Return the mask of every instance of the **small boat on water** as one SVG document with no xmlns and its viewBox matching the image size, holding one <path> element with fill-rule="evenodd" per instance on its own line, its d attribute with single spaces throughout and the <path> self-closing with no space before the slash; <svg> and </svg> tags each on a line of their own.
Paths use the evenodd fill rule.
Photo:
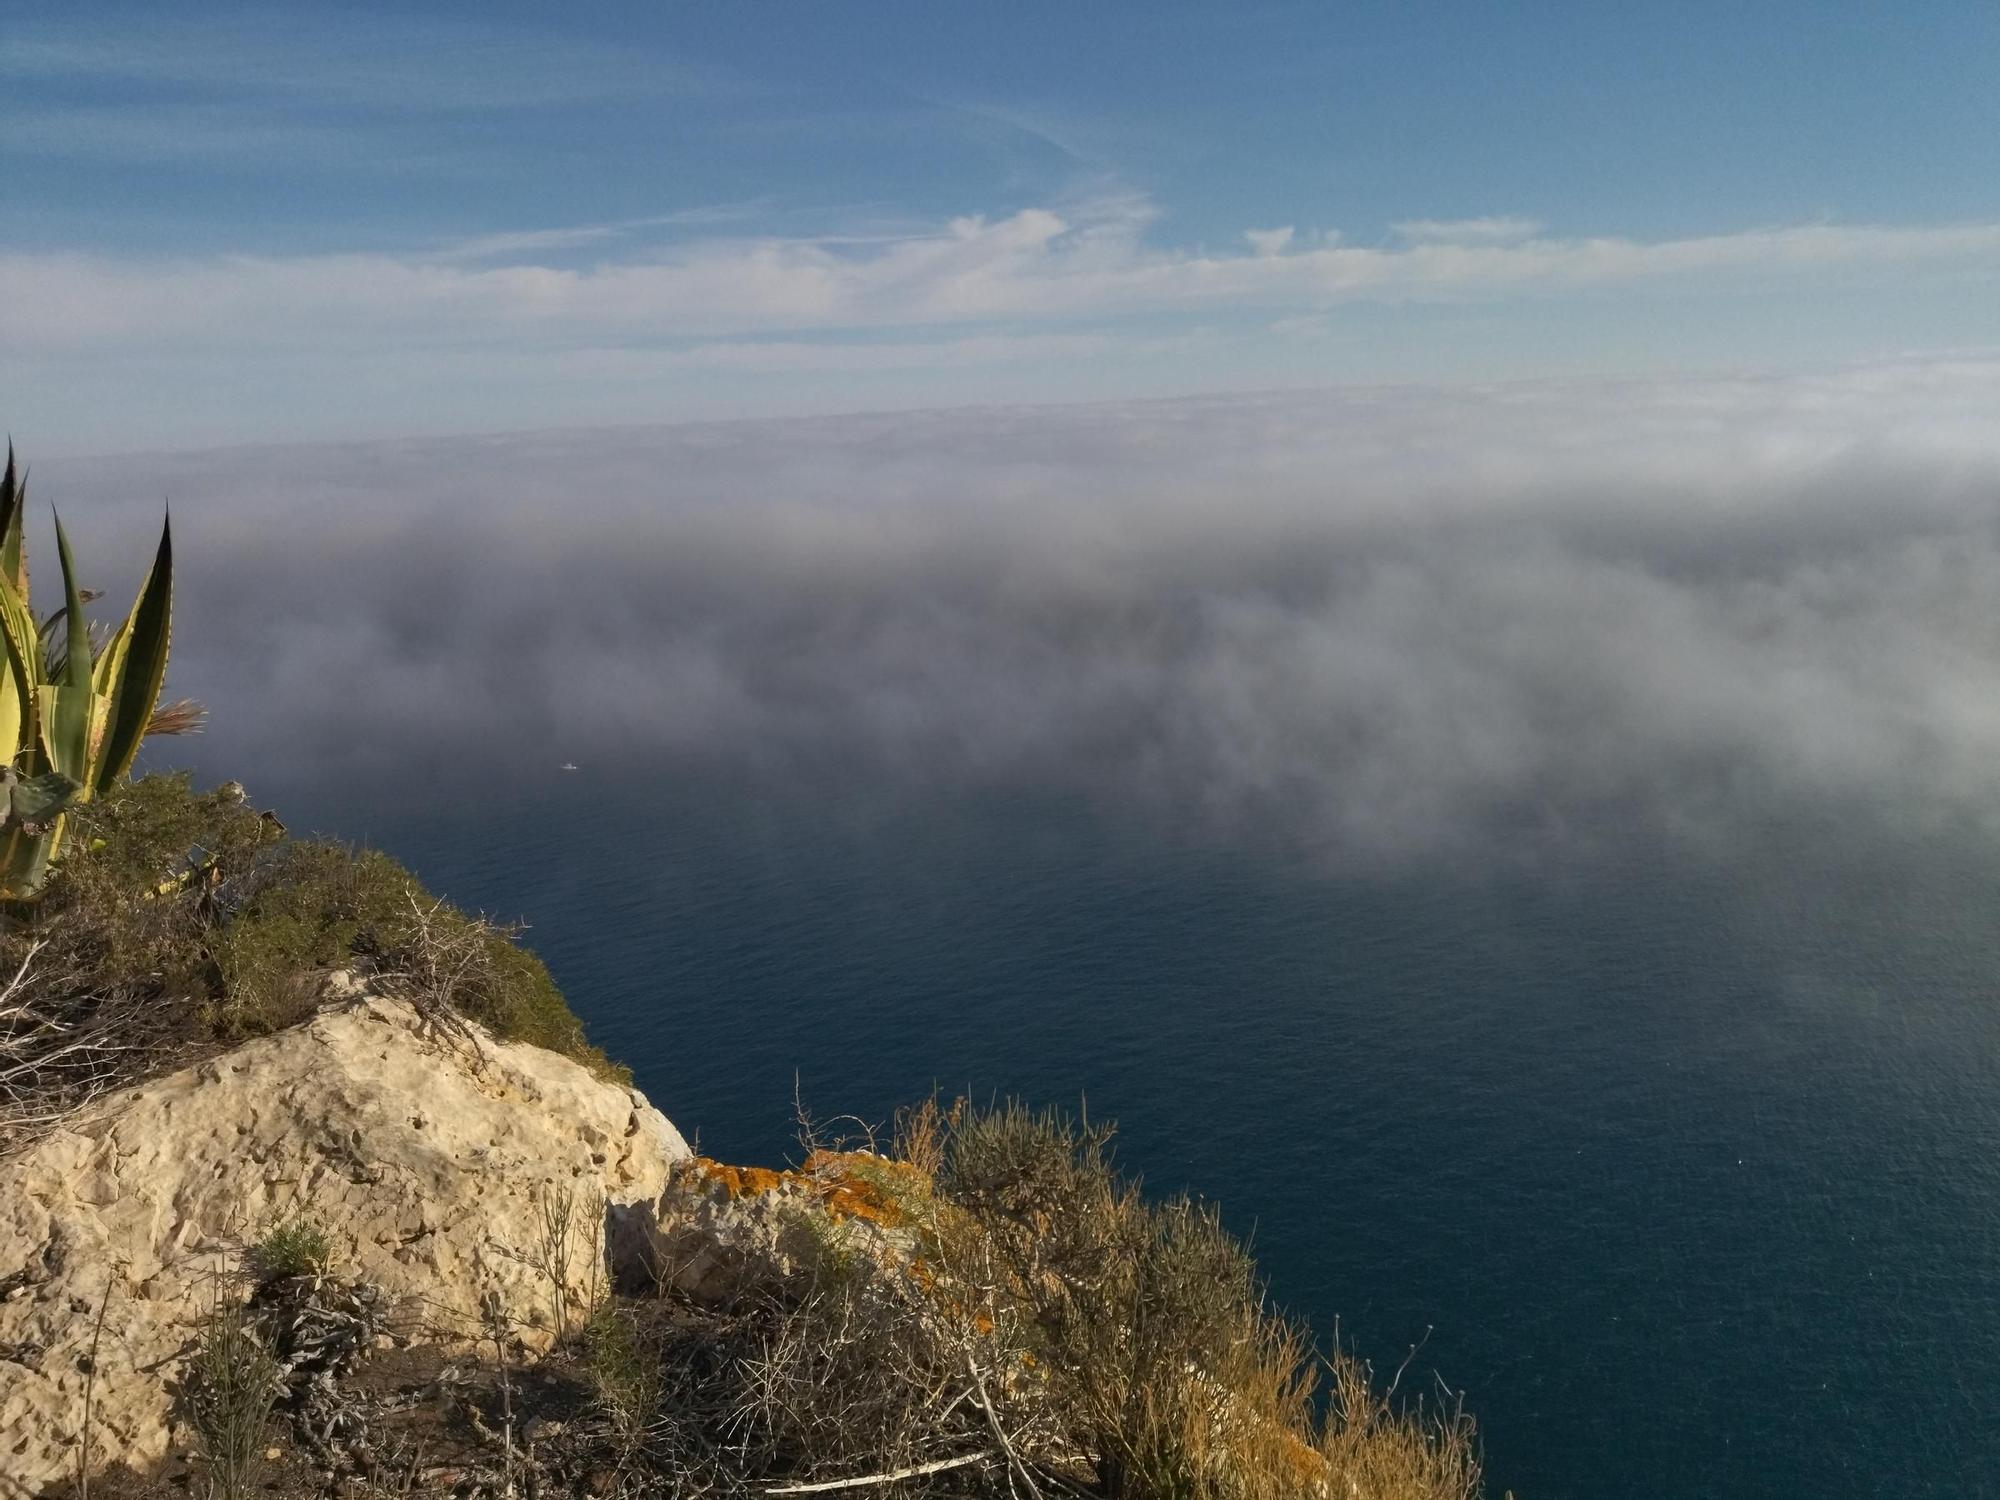
<svg viewBox="0 0 2000 1500">
<path fill-rule="evenodd" d="M 575 762 L 571 761 L 562 764 L 559 769 L 565 772 L 575 772 L 579 770 L 578 766 Z"/>
</svg>

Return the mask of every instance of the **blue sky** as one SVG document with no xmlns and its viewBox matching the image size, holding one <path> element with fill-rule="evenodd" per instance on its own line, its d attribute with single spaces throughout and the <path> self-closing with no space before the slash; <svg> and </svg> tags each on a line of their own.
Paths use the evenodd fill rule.
<svg viewBox="0 0 2000 1500">
<path fill-rule="evenodd" d="M 1377 5 L 737 3 L 35 6 L 0 3 L 0 166 L 8 186 L 0 265 L 0 407 L 17 435 L 65 451 L 1336 385 L 1725 369 L 1785 371 L 2000 345 L 2000 10 L 1988 4 Z"/>
</svg>

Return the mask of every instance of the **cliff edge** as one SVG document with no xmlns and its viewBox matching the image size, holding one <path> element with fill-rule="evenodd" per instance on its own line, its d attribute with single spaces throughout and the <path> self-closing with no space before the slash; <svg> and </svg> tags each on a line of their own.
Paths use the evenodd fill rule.
<svg viewBox="0 0 2000 1500">
<path fill-rule="evenodd" d="M 691 1154 L 675 1127 L 639 1094 L 541 1047 L 497 1042 L 480 1027 L 443 1035 L 408 1004 L 351 984 L 307 1024 L 260 1038 L 102 1101 L 0 1167 L 0 1497 L 29 1496 L 73 1473 L 86 1383 L 91 1383 L 92 1449 L 137 1466 L 164 1456 L 177 1439 L 172 1379 L 233 1266 L 272 1227 L 304 1218 L 321 1227 L 338 1262 L 387 1298 L 386 1324 L 399 1341 L 461 1345 L 479 1336 L 485 1299 L 498 1297 L 513 1337 L 530 1348 L 546 1347 L 556 1333 L 543 1213 L 552 1196 L 602 1206 L 605 1240 L 576 1236 L 572 1275 L 586 1281 L 598 1252 L 613 1274 L 628 1255 L 620 1209 L 658 1201 L 674 1164 Z"/>
</svg>

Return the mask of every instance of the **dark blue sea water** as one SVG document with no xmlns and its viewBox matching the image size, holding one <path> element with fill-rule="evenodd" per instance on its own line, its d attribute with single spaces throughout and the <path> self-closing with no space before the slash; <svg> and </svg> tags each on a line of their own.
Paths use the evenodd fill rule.
<svg viewBox="0 0 2000 1500">
<path fill-rule="evenodd" d="M 705 1151 L 773 1162 L 790 1150 L 794 1087 L 814 1113 L 880 1120 L 934 1088 L 1076 1106 L 1120 1122 L 1123 1161 L 1153 1184 L 1207 1195 L 1255 1242 L 1279 1300 L 1386 1366 L 1423 1341 L 1416 1369 L 1451 1384 L 1481 1420 L 1493 1489 L 1545 1500 L 2000 1495 L 2000 1007 L 1994 994 L 1995 852 L 1967 836 L 1800 821 L 1744 830 L 1726 859 L 1636 846 L 1618 856 L 1349 871 L 1052 800 L 686 779 L 663 767 L 355 788 L 286 783 L 278 767 L 233 769 L 294 822 L 387 847 L 458 902 L 521 919 L 598 1038 Z"/>
</svg>

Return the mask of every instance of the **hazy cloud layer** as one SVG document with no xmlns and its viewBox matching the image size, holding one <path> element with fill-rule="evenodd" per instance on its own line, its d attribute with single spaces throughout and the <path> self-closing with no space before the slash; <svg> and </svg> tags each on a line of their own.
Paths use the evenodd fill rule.
<svg viewBox="0 0 2000 1500">
<path fill-rule="evenodd" d="M 514 254 L 502 263 L 419 254 L 246 255 L 160 260 L 43 252 L 0 255 L 0 298 L 14 311 L 0 330 L 0 349 L 38 356 L 100 351 L 481 347 L 519 350 L 781 333 L 1049 322 L 1143 314 L 1312 309 L 1361 301 L 1488 299 L 1650 284 L 1781 284 L 1835 272 L 1939 269 L 1989 273 L 2000 260 L 2000 225 L 1898 226 L 1811 224 L 1662 240 L 1545 235 L 1533 221 L 1502 219 L 1404 223 L 1390 245 L 1345 244 L 1337 234 L 1300 235 L 1290 228 L 1252 230 L 1245 250 L 1209 253 L 1153 249 L 1143 238 L 1158 210 L 1141 195 L 1119 195 L 1064 210 L 1033 207 L 1003 217 L 963 216 L 926 231 L 854 243 L 817 238 L 712 238 L 573 266 L 530 254 L 577 246 L 576 230 L 536 230 L 509 238 Z M 586 246 L 609 237 L 588 226 Z"/>
<path fill-rule="evenodd" d="M 1777 811 L 2000 824 L 2000 364 L 1921 362 L 1805 379 L 1416 389 L 623 430 L 45 463 L 34 493 L 62 504 L 89 555 L 136 568 L 162 495 L 172 495 L 185 577 L 172 686 L 214 704 L 209 758 L 281 775 L 447 776 L 458 768 L 583 763 L 833 777 L 864 791 L 1028 785 L 1236 835 L 1280 834 L 1340 858 L 1581 847 L 1644 832 L 1718 838 Z"/>
</svg>

